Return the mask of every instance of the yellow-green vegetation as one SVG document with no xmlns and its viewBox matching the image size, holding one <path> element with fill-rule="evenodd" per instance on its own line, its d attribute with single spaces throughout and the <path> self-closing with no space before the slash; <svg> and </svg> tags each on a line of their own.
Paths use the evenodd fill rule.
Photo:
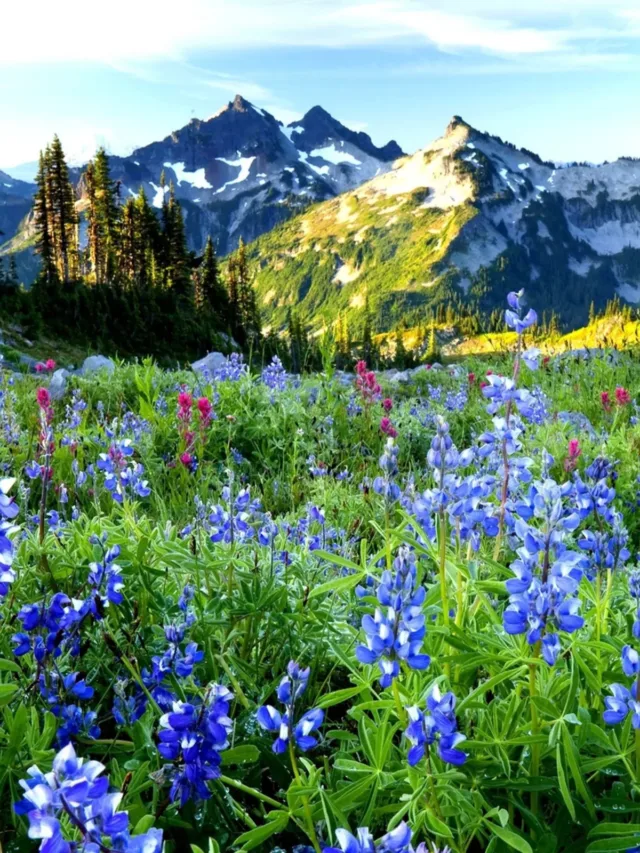
<svg viewBox="0 0 640 853">
<path fill-rule="evenodd" d="M 335 323 L 340 314 L 349 325 L 362 323 L 362 310 L 368 300 L 374 328 L 390 331 L 401 320 L 419 319 L 427 304 L 433 305 L 451 295 L 452 276 L 439 266 L 463 227 L 478 212 L 470 203 L 446 210 L 424 206 L 427 189 L 394 196 L 360 190 L 320 204 L 257 240 L 248 250 L 250 260 L 257 261 L 256 286 L 259 305 L 273 327 L 283 326 L 291 309 L 296 308 L 303 319 L 318 328 Z"/>
</svg>

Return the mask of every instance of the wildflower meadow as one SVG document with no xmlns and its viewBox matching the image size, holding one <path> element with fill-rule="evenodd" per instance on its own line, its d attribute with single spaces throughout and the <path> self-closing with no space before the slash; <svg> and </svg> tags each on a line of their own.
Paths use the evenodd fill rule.
<svg viewBox="0 0 640 853">
<path fill-rule="evenodd" d="M 0 846 L 7 853 L 218 853 L 255 850 L 261 853 L 596 853 L 640 850 L 640 371 L 635 353 L 545 357 L 528 342 L 537 318 L 520 293 L 511 293 L 504 319 L 518 337 L 514 355 L 419 368 L 404 376 L 378 376 L 361 360 L 350 373 L 336 373 L 328 356 L 322 373 L 289 376 L 277 358 L 260 370 L 236 353 L 214 370 L 162 370 L 146 361 L 71 379 L 61 395 L 48 386 L 55 361 L 39 362 L 31 375 L 0 370 Z"/>
</svg>

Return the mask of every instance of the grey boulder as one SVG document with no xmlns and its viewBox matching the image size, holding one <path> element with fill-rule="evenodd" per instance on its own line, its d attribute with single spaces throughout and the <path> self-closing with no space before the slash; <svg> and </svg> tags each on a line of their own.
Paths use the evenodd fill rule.
<svg viewBox="0 0 640 853">
<path fill-rule="evenodd" d="M 115 371 L 115 364 L 112 359 L 109 358 L 102 355 L 96 355 L 94 356 L 90 356 L 85 359 L 79 372 L 81 375 L 85 375 L 105 370 L 110 375 Z"/>
<path fill-rule="evenodd" d="M 219 352 L 211 352 L 201 359 L 192 363 L 191 368 L 197 372 L 213 374 L 216 370 L 222 369 L 225 365 L 227 360 L 225 355 Z"/>
<path fill-rule="evenodd" d="M 61 400 L 65 395 L 67 388 L 67 380 L 71 373 L 67 370 L 62 368 L 55 371 L 52 376 L 49 385 L 49 391 L 51 399 L 55 401 Z"/>
</svg>

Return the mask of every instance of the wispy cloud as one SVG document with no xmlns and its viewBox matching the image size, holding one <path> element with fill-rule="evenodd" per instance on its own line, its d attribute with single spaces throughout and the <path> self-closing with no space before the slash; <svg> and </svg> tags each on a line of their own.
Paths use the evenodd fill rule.
<svg viewBox="0 0 640 853">
<path fill-rule="evenodd" d="M 429 45 L 439 51 L 498 55 L 512 59 L 524 56 L 544 56 L 567 53 L 584 54 L 587 61 L 601 62 L 600 56 L 616 53 L 615 41 L 640 38 L 640 15 L 632 0 L 573 0 L 568 5 L 548 0 L 457 0 L 454 12 L 450 0 L 271 0 L 185 0 L 177 7 L 173 0 L 157 0 L 150 15 L 148 0 L 112 0 L 107 16 L 100 14 L 100 20 L 91 20 L 93 5 L 81 0 L 34 0 L 30 3 L 10 3 L 3 10 L 3 30 L 15 36 L 3 40 L 0 65 L 70 62 L 108 63 L 142 75 L 145 64 L 158 61 L 185 62 L 195 52 L 226 52 L 250 47 L 301 46 L 337 47 L 405 43 Z M 223 79 L 211 85 L 224 90 Z M 25 38 L 14 37 L 24 32 Z"/>
</svg>

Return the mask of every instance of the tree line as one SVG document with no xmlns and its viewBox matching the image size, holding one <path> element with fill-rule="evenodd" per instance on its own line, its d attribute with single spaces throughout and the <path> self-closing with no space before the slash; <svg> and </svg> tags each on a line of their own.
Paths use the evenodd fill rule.
<svg viewBox="0 0 640 853">
<path fill-rule="evenodd" d="M 175 196 L 174 186 L 161 177 L 162 206 L 157 212 L 149 203 L 143 190 L 122 200 L 120 184 L 112 179 L 107 153 L 101 148 L 82 174 L 77 190 L 73 185 L 60 141 L 57 136 L 40 155 L 33 212 L 34 248 L 40 260 L 40 271 L 30 291 L 18 287 L 14 264 L 0 281 L 4 288 L 3 311 L 13 311 L 35 335 L 44 332 L 83 345 L 125 355 L 151 354 L 172 359 L 189 359 L 224 343 L 221 334 L 231 337 L 243 348 L 255 346 L 261 339 L 261 324 L 243 242 L 223 266 L 219 262 L 210 236 L 201 257 L 188 250 L 182 209 Z"/>
</svg>

